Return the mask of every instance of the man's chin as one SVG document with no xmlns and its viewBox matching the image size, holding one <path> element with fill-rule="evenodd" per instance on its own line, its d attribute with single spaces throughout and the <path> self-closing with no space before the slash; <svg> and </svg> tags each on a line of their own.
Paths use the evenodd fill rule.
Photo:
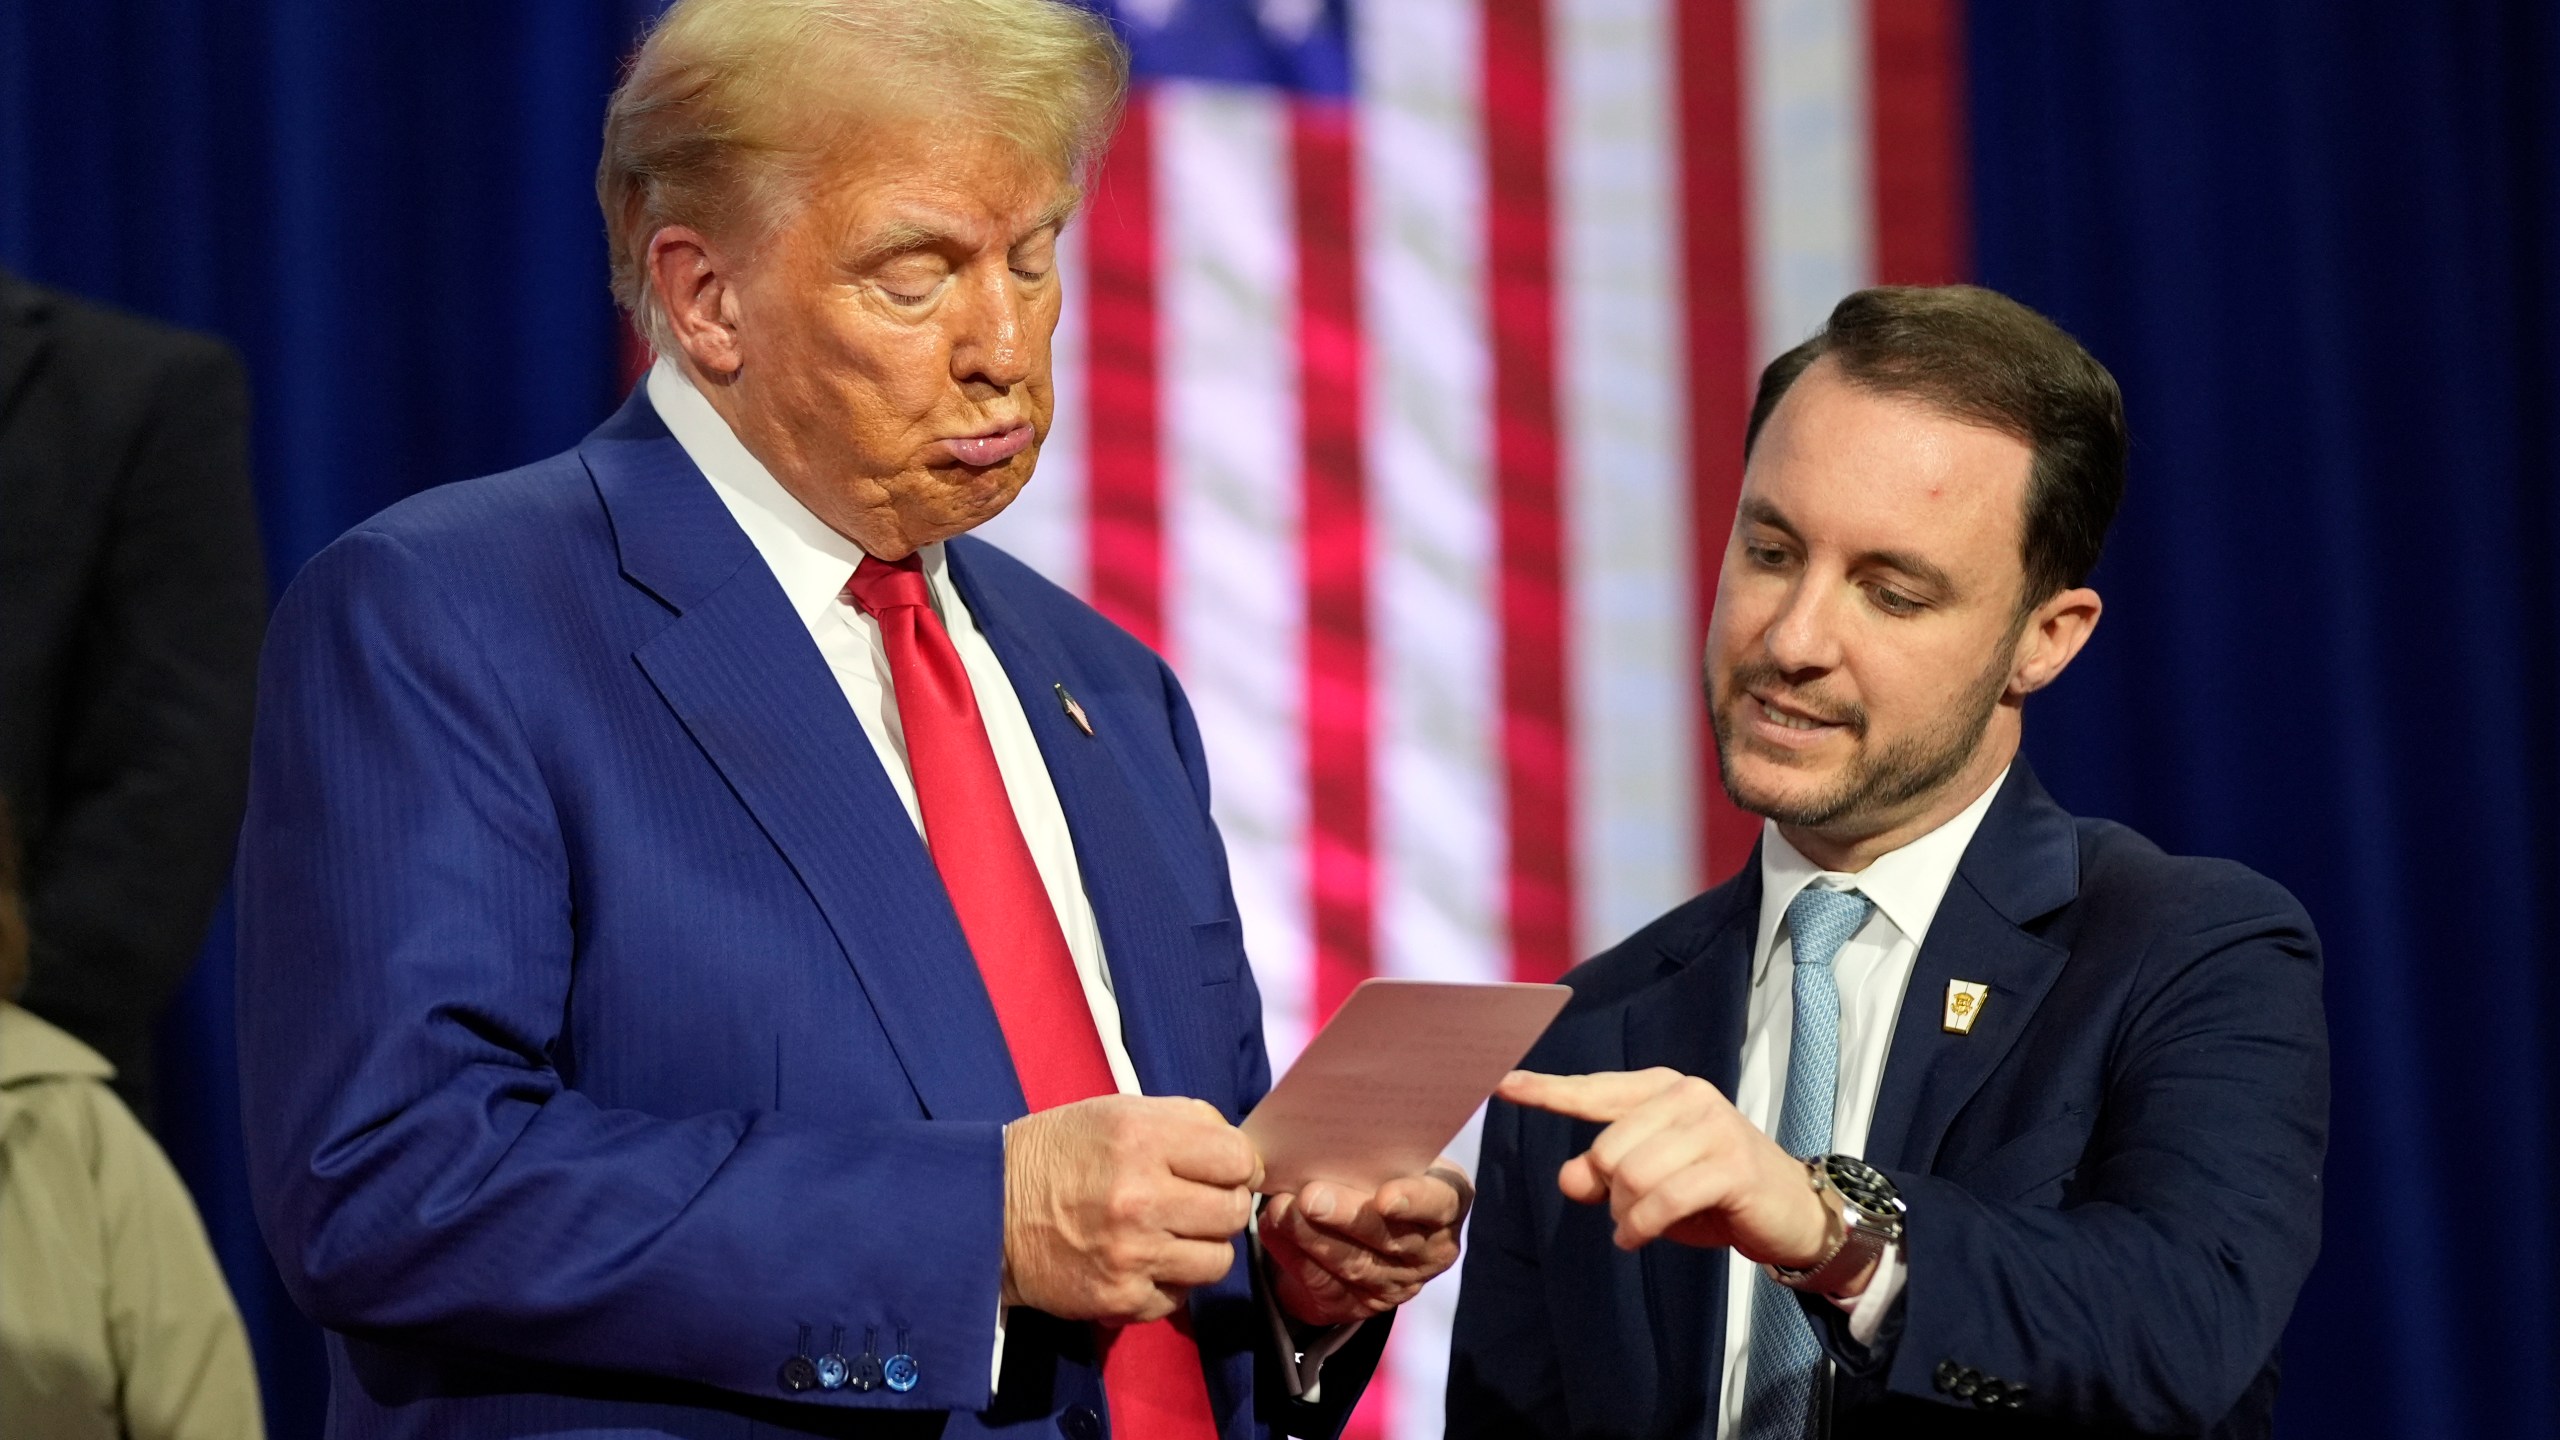
<svg viewBox="0 0 2560 1440">
<path fill-rule="evenodd" d="M 1813 765 L 1800 756 L 1775 757 L 1757 754 L 1747 741 L 1739 753 L 1721 767 L 1724 789 L 1736 805 L 1746 811 L 1787 824 L 1817 824 L 1828 818 L 1842 787 L 1837 764 Z"/>
<path fill-rule="evenodd" d="M 944 539 L 973 530 L 1000 515 L 1019 495 L 1028 476 L 1027 469 L 1015 474 L 1002 469 L 991 469 L 945 481 L 939 492 L 930 497 L 930 504 L 910 522 L 918 531 L 931 533 L 936 539 Z"/>
</svg>

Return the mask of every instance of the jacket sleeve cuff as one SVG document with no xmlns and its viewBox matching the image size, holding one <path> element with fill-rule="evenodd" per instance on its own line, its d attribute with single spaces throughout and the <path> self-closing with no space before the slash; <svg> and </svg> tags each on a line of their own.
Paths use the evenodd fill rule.
<svg viewBox="0 0 2560 1440">
<path fill-rule="evenodd" d="M 1263 1283 L 1255 1286 L 1269 1323 L 1283 1379 L 1292 1398 L 1311 1404 L 1322 1405 L 1321 1372 L 1324 1363 L 1360 1332 L 1365 1320 L 1328 1327 L 1302 1327 L 1288 1317 L 1277 1298 L 1277 1286 L 1269 1258 L 1262 1246 L 1257 1232 L 1251 1238 L 1251 1252 Z"/>
<path fill-rule="evenodd" d="M 1847 1316 L 1848 1337 L 1861 1347 L 1872 1348 L 1881 1334 L 1885 1319 L 1902 1292 L 1908 1274 L 1901 1243 L 1896 1243 L 1882 1256 L 1866 1288 L 1855 1297 L 1825 1297 Z"/>
<path fill-rule="evenodd" d="M 1808 1314 L 1824 1349 L 1846 1374 L 1861 1377 L 1877 1373 L 1889 1366 L 1901 1332 L 1902 1303 L 1909 1273 L 1904 1245 L 1896 1244 L 1881 1257 L 1867 1287 L 1857 1296 L 1845 1298 L 1800 1294 L 1798 1298 Z"/>
</svg>

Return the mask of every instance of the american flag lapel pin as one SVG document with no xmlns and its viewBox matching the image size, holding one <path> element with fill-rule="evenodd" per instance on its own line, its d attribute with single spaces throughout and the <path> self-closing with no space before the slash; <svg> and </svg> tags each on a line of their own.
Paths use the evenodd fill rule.
<svg viewBox="0 0 2560 1440">
<path fill-rule="evenodd" d="M 1986 983 L 1954 979 L 1949 979 L 1942 1028 L 1945 1033 L 1967 1036 L 1979 1018 L 1990 988 Z"/>
<path fill-rule="evenodd" d="M 1053 687 L 1061 702 L 1064 712 L 1082 733 L 1088 737 L 1094 736 L 1094 728 L 1085 710 L 1062 683 L 1054 683 Z"/>
</svg>

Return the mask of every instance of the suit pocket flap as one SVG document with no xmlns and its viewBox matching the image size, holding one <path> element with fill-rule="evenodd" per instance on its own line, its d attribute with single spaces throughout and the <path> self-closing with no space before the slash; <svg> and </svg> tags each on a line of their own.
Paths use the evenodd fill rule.
<svg viewBox="0 0 2560 1440">
<path fill-rule="evenodd" d="M 1201 982 L 1206 985 L 1234 983 L 1246 962 L 1242 942 L 1240 922 L 1232 918 L 1210 921 L 1194 921 L 1191 926 L 1196 949 L 1202 961 Z"/>
</svg>

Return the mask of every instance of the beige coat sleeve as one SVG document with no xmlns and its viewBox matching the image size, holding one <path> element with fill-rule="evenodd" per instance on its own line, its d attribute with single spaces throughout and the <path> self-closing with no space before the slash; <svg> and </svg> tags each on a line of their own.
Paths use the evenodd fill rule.
<svg viewBox="0 0 2560 1440">
<path fill-rule="evenodd" d="M 190 1196 L 165 1155 L 129 1111 L 101 1086 L 93 1089 L 98 1197 L 105 1208 L 108 1340 L 122 1385 L 121 1410 L 129 1440 L 263 1440 L 263 1423 L 255 1373 L 239 1315 Z"/>
</svg>

